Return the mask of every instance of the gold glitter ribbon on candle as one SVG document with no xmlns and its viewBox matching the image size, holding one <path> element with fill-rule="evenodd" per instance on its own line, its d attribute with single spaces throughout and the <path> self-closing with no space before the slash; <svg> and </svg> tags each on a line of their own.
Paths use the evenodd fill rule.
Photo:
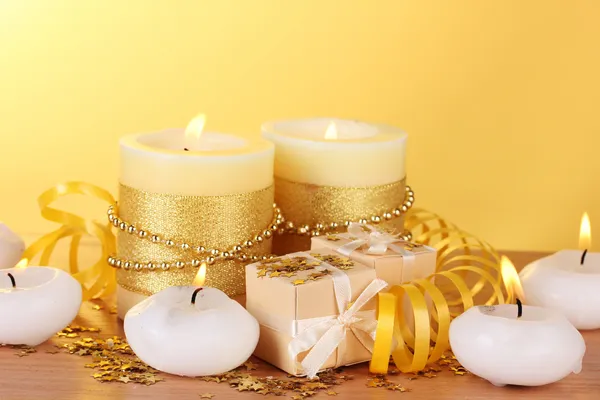
<svg viewBox="0 0 600 400">
<path fill-rule="evenodd" d="M 405 198 L 406 179 L 384 185 L 361 187 L 344 187 L 322 186 L 291 181 L 275 177 L 275 200 L 283 212 L 287 220 L 293 222 L 296 228 L 300 228 L 305 225 L 312 226 L 319 223 L 327 225 L 334 221 L 340 225 L 340 229 L 330 231 L 332 233 L 346 228 L 341 223 L 348 221 L 358 222 L 362 218 L 367 218 L 371 216 L 381 216 L 380 229 L 392 231 L 399 233 L 403 233 L 403 217 L 396 217 L 388 221 L 383 218 L 382 214 L 401 206 Z M 282 254 L 310 249 L 310 236 L 305 237 L 286 234 L 275 238 L 274 246 L 276 254 Z"/>
<path fill-rule="evenodd" d="M 448 335 L 451 319 L 475 304 L 502 304 L 506 300 L 502 291 L 502 280 L 500 266 L 500 256 L 490 245 L 459 229 L 435 214 L 422 210 L 414 209 L 407 213 L 406 227 L 413 233 L 413 241 L 435 247 L 438 251 L 436 272 L 427 278 L 392 287 L 388 293 L 379 294 L 378 325 L 370 371 L 379 374 L 387 373 L 391 353 L 395 366 L 402 372 L 414 372 L 422 370 L 429 364 L 437 361 L 449 347 L 449 339 Z M 487 287 L 492 289 L 492 295 L 486 294 L 483 290 Z M 396 347 L 392 348 L 394 342 Z"/>
<path fill-rule="evenodd" d="M 71 237 L 68 272 L 82 285 L 83 295 L 83 300 L 87 300 L 112 293 L 116 289 L 115 270 L 106 263 L 107 257 L 115 251 L 115 238 L 110 225 L 86 219 L 72 213 L 51 207 L 52 203 L 63 197 L 76 194 L 84 195 L 104 201 L 110 204 L 114 204 L 115 200 L 108 191 L 88 183 L 80 182 L 68 182 L 59 184 L 41 194 L 38 199 L 38 204 L 45 219 L 62 224 L 60 228 L 41 237 L 26 249 L 19 266 L 24 267 L 41 252 L 40 265 L 50 265 L 50 258 L 58 242 L 64 238 Z M 85 269 L 80 269 L 78 262 L 78 251 L 81 240 L 86 235 L 96 236 L 101 245 L 101 254 L 97 262 Z"/>
<path fill-rule="evenodd" d="M 272 186 L 258 191 L 238 194 L 217 196 L 191 196 L 163 193 L 152 193 L 136 189 L 125 185 L 120 185 L 119 216 L 131 223 L 164 237 L 168 237 L 178 242 L 199 243 L 208 248 L 228 248 L 261 232 L 269 225 L 273 216 L 273 202 L 274 190 Z M 117 283 L 126 290 L 146 295 L 151 295 L 169 286 L 191 284 L 197 272 L 197 268 L 170 268 L 164 271 L 159 267 L 152 271 L 145 269 L 139 271 L 119 269 L 117 273 Z M 146 240 L 141 240 L 134 235 L 119 230 L 117 238 L 117 256 L 122 259 L 133 260 L 140 263 L 173 263 L 177 261 L 189 261 L 194 258 L 194 254 L 174 246 L 169 247 Z M 219 260 L 208 266 L 206 285 L 217 288 L 232 296 L 245 293 L 244 263 L 237 260 Z M 271 240 L 266 238 L 262 242 L 255 244 L 247 253 L 266 256 L 271 250 Z"/>
</svg>

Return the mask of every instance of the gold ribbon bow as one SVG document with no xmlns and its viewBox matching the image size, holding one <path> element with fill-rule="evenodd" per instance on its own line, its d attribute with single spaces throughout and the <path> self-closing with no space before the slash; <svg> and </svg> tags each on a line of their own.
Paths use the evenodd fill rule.
<svg viewBox="0 0 600 400">
<path fill-rule="evenodd" d="M 311 350 L 301 363 L 302 371 L 310 378 L 314 378 L 323 365 L 344 339 L 349 328 L 365 348 L 372 352 L 374 334 L 377 323 L 374 311 L 359 311 L 365 304 L 388 285 L 385 281 L 378 279 L 373 280 L 349 308 L 352 295 L 350 283 L 348 275 L 336 268 L 326 263 L 322 264 L 332 271 L 332 276 L 336 301 L 340 315 L 299 321 L 305 326 L 293 339 L 289 345 L 289 352 L 292 359 L 296 360 L 298 355 L 304 351 Z"/>
<path fill-rule="evenodd" d="M 42 216 L 46 219 L 61 224 L 60 228 L 41 237 L 27 248 L 20 263 L 21 267 L 27 264 L 41 252 L 40 265 L 48 265 L 52 254 L 58 242 L 63 238 L 71 237 L 69 256 L 69 272 L 82 286 L 84 301 L 93 298 L 112 293 L 116 289 L 115 272 L 107 263 L 108 256 L 115 252 L 115 237 L 109 224 L 103 224 L 93 220 L 89 220 L 72 213 L 51 207 L 52 203 L 62 197 L 74 194 L 85 195 L 105 201 L 110 204 L 116 204 L 115 200 L 109 192 L 97 186 L 83 182 L 66 182 L 55 186 L 40 195 L 38 201 Z M 86 235 L 94 236 L 100 241 L 102 253 L 96 264 L 84 269 L 80 269 L 78 261 L 78 251 L 81 238 Z"/>
</svg>

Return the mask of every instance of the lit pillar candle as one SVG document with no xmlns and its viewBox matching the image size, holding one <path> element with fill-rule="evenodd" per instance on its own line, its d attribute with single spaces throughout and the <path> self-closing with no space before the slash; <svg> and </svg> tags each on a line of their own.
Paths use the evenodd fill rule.
<svg viewBox="0 0 600 400">
<path fill-rule="evenodd" d="M 124 329 L 128 342 L 137 356 L 147 364 L 161 371 L 177 375 L 193 377 L 220 374 L 236 368 L 248 359 L 257 345 L 259 334 L 259 323 L 238 303 L 218 289 L 208 287 L 186 286 L 177 286 L 167 288 L 133 307 L 125 316 Z M 194 284 L 201 285 L 205 266 L 199 270 L 199 278 Z"/>
<path fill-rule="evenodd" d="M 307 236 L 318 231 L 322 234 L 340 229 L 345 221 L 359 222 L 362 217 L 369 223 L 390 222 L 386 224 L 398 231 L 402 230 L 401 216 L 403 203 L 405 199 L 405 170 L 406 134 L 398 128 L 379 124 L 370 124 L 356 121 L 321 118 L 302 120 L 273 122 L 265 124 L 262 129 L 263 137 L 275 143 L 276 201 L 283 210 L 289 222 L 297 225 L 288 227 L 288 232 Z M 283 248 L 278 252 L 304 250 L 309 248 L 297 248 L 309 245 L 307 239 Z"/>
<path fill-rule="evenodd" d="M 244 293 L 243 264 L 232 259 L 242 245 L 244 252 L 253 251 L 257 254 L 270 253 L 271 247 L 270 236 L 273 230 L 273 165 L 274 149 L 272 143 L 260 138 L 250 139 L 222 133 L 202 132 L 204 117 L 200 116 L 190 122 L 187 129 L 173 129 L 159 132 L 127 136 L 121 140 L 121 155 L 119 215 L 113 222 L 122 229 L 118 236 L 118 254 L 112 264 L 118 267 L 117 273 L 119 314 L 122 318 L 131 306 L 168 286 L 189 284 L 193 279 L 200 261 L 214 259 L 218 261 L 213 269 L 209 264 L 207 283 L 232 295 Z"/>
<path fill-rule="evenodd" d="M 589 218 L 586 212 L 582 218 L 580 231 L 579 250 L 564 250 L 531 263 L 522 270 L 520 275 L 524 290 L 529 304 L 551 308 L 563 313 L 577 329 L 600 329 L 600 253 L 592 253 L 588 251 L 591 247 L 591 234 Z"/>
<path fill-rule="evenodd" d="M 449 332 L 451 348 L 458 361 L 470 372 L 485 379 L 498 386 L 511 385 L 535 386 L 547 384 L 560 380 L 572 373 L 580 373 L 585 347 L 585 343 L 581 335 L 561 313 L 552 309 L 533 306 L 522 306 L 520 300 L 517 305 L 511 304 L 473 307 L 452 321 Z M 508 259 L 503 258 L 503 276 L 511 299 L 520 299 L 524 297 L 519 285 L 519 279 L 516 271 Z"/>
<path fill-rule="evenodd" d="M 4 322 L 0 323 L 0 344 L 22 344 L 32 346 L 42 343 L 67 326 L 76 316 L 80 308 L 82 297 L 81 285 L 65 271 L 48 267 L 27 267 L 25 268 L 13 268 L 0 271 L 0 320 Z"/>
<path fill-rule="evenodd" d="M 22 239 L 9 228 L 9 227 L 2 223 L 0 223 L 0 269 L 12 268 L 18 263 L 25 249 L 25 244 Z"/>
</svg>

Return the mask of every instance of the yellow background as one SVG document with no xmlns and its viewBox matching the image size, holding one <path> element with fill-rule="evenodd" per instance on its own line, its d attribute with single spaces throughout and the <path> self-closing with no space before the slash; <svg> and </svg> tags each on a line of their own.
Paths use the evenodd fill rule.
<svg viewBox="0 0 600 400">
<path fill-rule="evenodd" d="M 409 132 L 408 178 L 417 193 L 417 205 L 437 212 L 499 248 L 549 250 L 576 246 L 580 213 L 589 210 L 594 234 L 600 238 L 600 50 L 600 1 L 341 1 L 305 0 L 239 1 L 128 0 L 66 1 L 0 0 L 0 218 L 22 233 L 37 234 L 53 227 L 38 215 L 35 196 L 52 185 L 64 180 L 85 180 L 115 190 L 117 179 L 117 139 L 124 134 L 183 126 L 200 110 L 208 114 L 208 129 L 257 135 L 264 120 L 310 116 L 335 116 L 396 124 Z"/>
</svg>

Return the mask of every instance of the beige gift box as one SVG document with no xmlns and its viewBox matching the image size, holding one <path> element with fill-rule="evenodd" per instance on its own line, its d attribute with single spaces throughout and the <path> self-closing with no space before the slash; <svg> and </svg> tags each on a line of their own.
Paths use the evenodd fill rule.
<svg viewBox="0 0 600 400">
<path fill-rule="evenodd" d="M 325 236 L 312 237 L 311 248 L 329 248 L 340 254 L 346 254 L 353 260 L 375 269 L 376 276 L 391 285 L 397 285 L 426 277 L 436 272 L 436 265 L 437 253 L 434 248 L 397 239 L 391 235 L 377 231 L 374 227 L 367 225 L 351 224 L 348 232 Z M 372 254 L 371 250 L 382 252 L 379 254 Z"/>
<path fill-rule="evenodd" d="M 293 375 L 309 375 L 323 369 L 369 361 L 371 357 L 370 347 L 376 326 L 375 314 L 376 294 L 386 286 L 385 282 L 376 278 L 375 271 L 371 268 L 328 249 L 322 249 L 309 252 L 292 253 L 275 259 L 251 264 L 246 267 L 246 309 L 260 322 L 260 339 L 254 355 Z M 304 336 L 320 338 L 330 328 L 340 339 L 339 345 L 323 352 L 323 344 L 302 346 Z M 314 359 L 319 354 L 323 354 L 321 362 L 314 366 Z M 306 363 L 306 369 L 299 363 Z"/>
</svg>

